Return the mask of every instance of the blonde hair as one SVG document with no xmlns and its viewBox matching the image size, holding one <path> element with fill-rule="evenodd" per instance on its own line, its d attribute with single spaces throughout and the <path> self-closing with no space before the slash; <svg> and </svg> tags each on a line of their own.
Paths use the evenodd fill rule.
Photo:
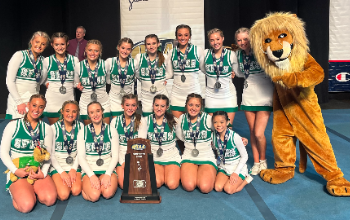
<svg viewBox="0 0 350 220">
<path fill-rule="evenodd" d="M 235 33 L 235 40 L 237 43 L 237 35 L 241 33 L 247 33 L 249 37 L 250 32 L 249 28 L 243 27 L 239 28 Z"/>
<path fill-rule="evenodd" d="M 85 47 L 85 51 L 86 49 L 90 44 L 94 44 L 99 46 L 100 48 L 100 53 L 99 58 L 102 57 L 102 47 L 103 49 L 102 44 L 99 40 L 95 39 L 91 39 L 93 40 L 89 40 L 86 45 Z"/>
<path fill-rule="evenodd" d="M 120 104 L 124 105 L 125 101 L 125 100 L 134 99 L 136 100 L 137 106 L 138 104 L 138 96 L 133 94 L 127 94 L 122 97 L 122 103 Z M 141 120 L 141 115 L 135 112 L 134 115 L 135 115 L 135 119 L 134 130 L 137 131 L 139 127 Z M 124 112 L 123 113 L 124 115 Z"/>
<path fill-rule="evenodd" d="M 214 28 L 210 30 L 207 32 L 208 41 L 210 37 L 213 33 L 219 33 L 221 37 L 224 37 L 223 31 L 217 28 Z"/>
<path fill-rule="evenodd" d="M 37 31 L 35 32 L 34 32 L 31 38 L 28 43 L 29 48 L 33 47 L 32 46 L 31 41 L 36 37 L 34 36 L 39 36 L 43 37 L 47 39 L 46 45 L 48 45 L 50 41 L 50 38 L 46 32 L 41 31 Z"/>
<path fill-rule="evenodd" d="M 61 119 L 63 118 L 63 114 L 62 113 L 64 110 L 66 106 L 66 105 L 71 104 L 73 104 L 77 106 L 78 110 L 78 116 L 80 113 L 80 108 L 78 102 L 73 100 L 69 100 L 65 101 L 62 105 L 62 107 L 60 113 L 61 113 L 60 118 Z"/>
</svg>

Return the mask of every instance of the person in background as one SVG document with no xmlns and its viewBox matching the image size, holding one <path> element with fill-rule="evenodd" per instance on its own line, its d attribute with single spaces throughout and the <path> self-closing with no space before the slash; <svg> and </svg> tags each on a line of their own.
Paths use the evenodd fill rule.
<svg viewBox="0 0 350 220">
<path fill-rule="evenodd" d="M 87 42 L 88 41 L 84 39 L 86 33 L 86 29 L 82 26 L 78 26 L 76 30 L 76 38 L 74 39 L 69 40 L 68 45 L 67 52 L 72 55 L 76 57 L 81 61 L 85 59 L 84 54 L 85 49 Z"/>
</svg>

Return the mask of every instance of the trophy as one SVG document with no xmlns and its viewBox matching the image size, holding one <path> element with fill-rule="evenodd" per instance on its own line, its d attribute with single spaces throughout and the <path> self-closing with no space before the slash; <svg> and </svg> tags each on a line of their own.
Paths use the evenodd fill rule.
<svg viewBox="0 0 350 220">
<path fill-rule="evenodd" d="M 151 145 L 149 140 L 140 138 L 128 140 L 127 145 L 127 152 L 125 156 L 124 180 L 123 187 L 123 191 L 120 200 L 121 203 L 161 203 L 161 197 L 157 189 L 155 171 L 153 159 L 153 155 L 151 152 Z"/>
</svg>

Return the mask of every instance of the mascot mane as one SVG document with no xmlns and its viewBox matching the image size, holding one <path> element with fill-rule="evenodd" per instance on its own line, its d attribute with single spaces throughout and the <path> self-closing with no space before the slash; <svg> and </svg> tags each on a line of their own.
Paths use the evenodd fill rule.
<svg viewBox="0 0 350 220">
<path fill-rule="evenodd" d="M 256 21 L 250 31 L 250 39 L 252 48 L 255 56 L 257 60 L 260 65 L 271 78 L 275 76 L 280 76 L 287 72 L 298 72 L 303 71 L 304 67 L 309 51 L 308 41 L 306 37 L 304 26 L 305 26 L 304 22 L 293 14 L 289 13 L 278 12 L 276 13 L 270 13 L 264 18 Z M 262 44 L 266 36 L 272 32 L 277 30 L 281 31 L 286 30 L 290 32 L 292 36 L 294 48 L 293 46 L 292 52 L 288 59 L 289 59 L 291 64 L 290 69 L 286 70 L 279 69 L 274 62 L 270 61 L 262 49 Z"/>
</svg>

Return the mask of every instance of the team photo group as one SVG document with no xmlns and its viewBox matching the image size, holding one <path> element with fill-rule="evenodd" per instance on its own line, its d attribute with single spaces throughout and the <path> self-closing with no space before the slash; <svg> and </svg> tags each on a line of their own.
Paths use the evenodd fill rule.
<svg viewBox="0 0 350 220">
<path fill-rule="evenodd" d="M 7 103 L 6 118 L 11 120 L 4 130 L 1 142 L 1 160 L 7 168 L 6 188 L 11 195 L 14 208 L 23 213 L 31 212 L 37 201 L 48 206 L 54 205 L 57 199 L 66 201 L 70 195 L 77 196 L 81 194 L 86 201 L 97 202 L 101 195 L 107 199 L 112 198 L 119 187 L 123 190 L 125 159 L 128 140 L 138 138 L 150 139 L 154 162 L 157 188 L 164 185 L 172 191 L 181 185 L 185 191 L 192 191 L 198 188 L 203 194 L 214 190 L 232 194 L 240 191 L 253 180 L 252 176 L 267 168 L 265 129 L 272 111 L 273 83 L 257 62 L 251 48 L 248 28 L 239 28 L 234 35 L 239 50 L 234 51 L 224 47 L 224 33 L 215 27 L 207 33 L 210 48 L 204 50 L 191 43 L 191 27 L 181 24 L 176 27 L 174 48 L 163 55 L 158 35 L 148 34 L 144 39 L 145 51 L 132 58 L 133 40 L 125 36 L 116 43 L 116 56 L 102 60 L 103 44 L 98 40 L 84 40 L 86 29 L 80 25 L 76 30 L 76 38 L 71 41 L 65 33 L 58 32 L 49 37 L 47 33 L 40 31 L 35 32 L 29 41 L 29 48 L 15 52 L 8 64 L 6 82 L 9 93 Z M 240 109 L 244 111 L 250 132 L 248 139 L 240 136 L 233 129 L 235 114 L 238 110 L 236 89 L 231 80 L 235 77 L 245 78 Z M 247 167 L 248 154 L 246 148 L 249 139 L 254 159 L 253 167 Z M 199 74 L 205 74 L 205 95 L 201 91 Z M 41 54 L 50 45 L 55 53 L 45 58 Z M 166 86 L 169 79 L 173 79 L 172 91 L 168 93 Z M 133 84 L 137 79 L 140 92 L 135 96 Z M 82 91 L 79 103 L 75 100 L 75 89 Z M 45 95 L 38 94 L 41 84 L 46 87 Z M 110 90 L 107 94 L 106 84 L 110 84 Z M 139 101 L 142 107 L 142 115 L 139 111 Z M 42 121 L 46 116 L 49 124 Z"/>
</svg>

